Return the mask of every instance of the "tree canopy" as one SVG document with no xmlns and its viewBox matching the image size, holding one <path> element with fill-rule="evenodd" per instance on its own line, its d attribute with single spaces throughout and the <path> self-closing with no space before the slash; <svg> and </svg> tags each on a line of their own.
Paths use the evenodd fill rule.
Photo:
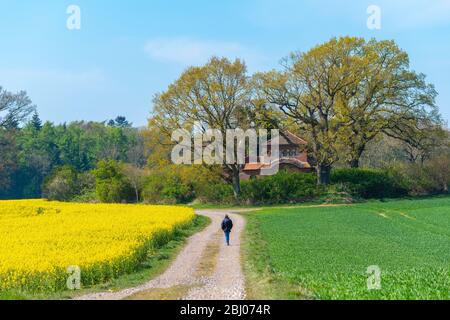
<svg viewBox="0 0 450 320">
<path fill-rule="evenodd" d="M 12 93 L 4 89 L 0 85 L 0 128 L 8 129 L 9 128 L 15 128 L 28 119 L 29 115 L 34 111 L 36 107 L 32 103 L 31 99 L 27 95 L 26 91 L 21 91 L 17 93 Z"/>
<path fill-rule="evenodd" d="M 177 129 L 195 129 L 203 133 L 210 129 L 219 130 L 225 138 L 227 129 L 234 129 L 238 128 L 245 129 L 249 127 L 251 121 L 248 111 L 251 105 L 252 88 L 245 64 L 238 59 L 233 62 L 225 58 L 212 57 L 208 63 L 200 67 L 192 67 L 188 69 L 164 92 L 156 96 L 154 100 L 154 110 L 151 123 L 159 127 L 162 132 L 169 136 Z M 240 183 L 239 179 L 240 167 L 239 163 L 224 163 L 225 175 L 226 180 L 233 184 L 235 195 L 238 196 L 240 192 Z"/>
<path fill-rule="evenodd" d="M 282 112 L 306 134 L 310 144 L 312 158 L 317 166 L 318 183 L 329 184 L 330 170 L 334 163 L 343 157 L 352 166 L 356 168 L 367 143 L 383 132 L 396 133 L 399 138 L 405 135 L 407 127 L 412 135 L 414 126 L 420 119 L 426 119 L 432 124 L 440 121 L 434 101 L 436 94 L 433 86 L 426 83 L 425 76 L 410 70 L 408 55 L 392 41 L 380 41 L 351 37 L 343 37 L 338 39 L 334 38 L 304 53 L 295 52 L 283 60 L 284 70 L 260 73 L 255 76 L 259 97 L 263 97 L 265 103 L 258 104 L 260 111 L 270 116 L 270 111 L 274 109 Z"/>
</svg>

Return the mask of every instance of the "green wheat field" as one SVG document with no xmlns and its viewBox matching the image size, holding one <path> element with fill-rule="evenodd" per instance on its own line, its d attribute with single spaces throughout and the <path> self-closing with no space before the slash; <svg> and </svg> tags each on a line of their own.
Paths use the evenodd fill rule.
<svg viewBox="0 0 450 320">
<path fill-rule="evenodd" d="M 268 209 L 247 215 L 255 227 L 249 233 L 250 240 L 259 243 L 249 255 L 251 265 L 268 265 L 274 279 L 286 283 L 286 290 L 277 298 L 350 299 L 450 299 L 450 197 L 366 203 L 353 205 L 310 207 L 291 209 Z M 381 290 L 369 290 L 367 284 L 369 276 L 366 269 L 370 266 L 378 266 L 381 271 Z M 263 253 L 256 253 L 257 249 Z"/>
</svg>

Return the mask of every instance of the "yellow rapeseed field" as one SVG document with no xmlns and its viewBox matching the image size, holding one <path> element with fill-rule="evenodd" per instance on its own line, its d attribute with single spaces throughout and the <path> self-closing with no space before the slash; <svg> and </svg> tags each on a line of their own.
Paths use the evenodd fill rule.
<svg viewBox="0 0 450 320">
<path fill-rule="evenodd" d="M 133 271 L 145 257 L 149 248 L 169 240 L 174 230 L 192 222 L 194 215 L 193 209 L 181 207 L 114 204 L 81 204 L 52 202 L 44 200 L 24 200 L 22 201 L 0 201 L 0 290 L 17 288 L 35 291 L 57 291 L 65 288 L 68 275 L 67 268 L 71 266 L 78 266 L 81 270 L 82 285 L 85 286 L 104 281 L 120 274 Z"/>
</svg>

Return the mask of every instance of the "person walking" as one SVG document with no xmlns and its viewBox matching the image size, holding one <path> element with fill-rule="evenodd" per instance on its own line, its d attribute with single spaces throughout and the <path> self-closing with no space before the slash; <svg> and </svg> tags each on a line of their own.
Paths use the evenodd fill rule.
<svg viewBox="0 0 450 320">
<path fill-rule="evenodd" d="M 227 214 L 222 222 L 222 229 L 225 235 L 225 239 L 227 246 L 230 246 L 230 234 L 233 227 L 233 223 L 231 219 L 230 219 L 228 215 Z"/>
</svg>

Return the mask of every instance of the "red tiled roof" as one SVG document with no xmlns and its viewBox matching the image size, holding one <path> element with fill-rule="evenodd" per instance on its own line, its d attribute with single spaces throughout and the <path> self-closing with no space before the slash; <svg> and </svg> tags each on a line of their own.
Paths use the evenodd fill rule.
<svg viewBox="0 0 450 320">
<path fill-rule="evenodd" d="M 244 171 L 251 170 L 259 170 L 265 166 L 265 164 L 261 163 L 249 163 L 245 164 L 243 171 L 244 169 Z"/>
<path fill-rule="evenodd" d="M 282 131 L 281 133 L 280 131 L 279 144 L 280 145 L 307 145 L 308 143 L 306 141 L 299 137 L 289 131 Z"/>
</svg>

